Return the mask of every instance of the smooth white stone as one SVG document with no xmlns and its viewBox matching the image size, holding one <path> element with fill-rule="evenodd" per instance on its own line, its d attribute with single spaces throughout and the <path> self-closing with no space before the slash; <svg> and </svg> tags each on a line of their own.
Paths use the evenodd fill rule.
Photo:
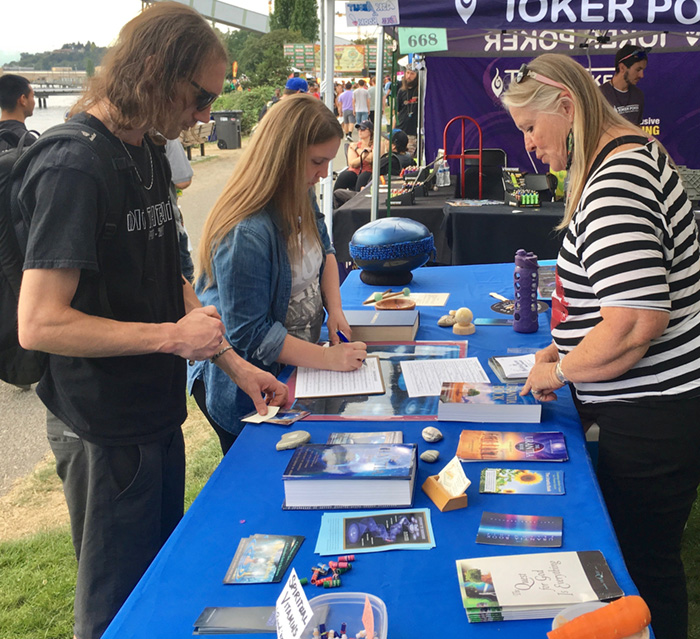
<svg viewBox="0 0 700 639">
<path fill-rule="evenodd" d="M 284 450 L 293 449 L 310 441 L 311 436 L 309 432 L 302 430 L 288 432 L 284 434 L 276 445 L 276 449 L 279 451 Z"/>
<path fill-rule="evenodd" d="M 433 443 L 440 441 L 443 437 L 443 435 L 439 429 L 432 426 L 430 426 L 423 429 L 422 434 L 423 439 L 427 442 Z"/>
</svg>

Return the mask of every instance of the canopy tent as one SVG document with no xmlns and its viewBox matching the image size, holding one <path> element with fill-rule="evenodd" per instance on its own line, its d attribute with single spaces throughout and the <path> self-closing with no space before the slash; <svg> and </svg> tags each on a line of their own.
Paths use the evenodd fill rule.
<svg viewBox="0 0 700 639">
<path fill-rule="evenodd" d="M 453 116 L 466 115 L 475 118 L 483 130 L 483 146 L 501 148 L 507 152 L 509 165 L 528 170 L 547 171 L 546 167 L 529 158 L 522 145 L 522 138 L 501 106 L 499 98 L 507 83 L 522 63 L 544 52 L 559 52 L 572 56 L 590 71 L 600 85 L 614 73 L 614 56 L 618 48 L 628 42 L 651 47 L 649 70 L 641 86 L 645 94 L 645 129 L 665 145 L 677 163 L 700 168 L 700 146 L 694 143 L 700 133 L 700 111 L 696 96 L 697 76 L 691 52 L 700 51 L 700 33 L 686 31 L 700 24 L 700 2 L 688 0 L 603 0 L 595 3 L 587 0 L 508 0 L 504 1 L 438 0 L 428 3 L 418 0 L 400 0 L 400 27 L 443 27 L 447 29 L 449 50 L 426 55 L 425 123 L 424 128 L 426 159 L 432 160 L 443 143 L 443 127 Z M 478 136 L 475 128 L 467 131 L 466 148 L 477 148 Z M 460 153 L 461 140 L 449 139 L 447 153 Z M 673 99 L 669 99 L 669 87 L 673 87 Z"/>
</svg>

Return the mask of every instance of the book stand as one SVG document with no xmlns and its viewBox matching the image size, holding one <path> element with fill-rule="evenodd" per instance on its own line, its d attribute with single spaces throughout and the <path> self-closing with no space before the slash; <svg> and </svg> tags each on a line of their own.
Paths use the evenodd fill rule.
<svg viewBox="0 0 700 639">
<path fill-rule="evenodd" d="M 427 494 L 440 511 L 444 512 L 467 507 L 467 497 L 466 493 L 455 497 L 451 496 L 438 481 L 438 475 L 428 477 L 422 486 L 423 491 Z"/>
</svg>

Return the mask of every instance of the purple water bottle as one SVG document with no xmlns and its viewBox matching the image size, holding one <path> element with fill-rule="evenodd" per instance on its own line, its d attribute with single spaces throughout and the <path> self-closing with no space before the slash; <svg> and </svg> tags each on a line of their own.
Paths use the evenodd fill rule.
<svg viewBox="0 0 700 639">
<path fill-rule="evenodd" d="M 514 303 L 513 327 L 516 332 L 525 333 L 531 333 L 538 331 L 538 302 L 537 298 L 538 278 L 538 268 L 537 255 L 519 248 L 515 255 L 514 286 Z"/>
</svg>

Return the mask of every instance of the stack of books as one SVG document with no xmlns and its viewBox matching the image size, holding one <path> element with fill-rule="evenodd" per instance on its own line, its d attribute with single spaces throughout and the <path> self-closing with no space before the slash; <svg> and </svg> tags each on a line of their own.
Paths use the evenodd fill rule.
<svg viewBox="0 0 700 639">
<path fill-rule="evenodd" d="M 458 382 L 443 382 L 438 407 L 438 420 L 492 423 L 539 423 L 541 418 L 541 404 L 535 401 L 532 395 L 521 396 L 522 385 L 499 385 L 484 383 Z"/>
<path fill-rule="evenodd" d="M 308 444 L 296 449 L 283 475 L 285 495 L 284 509 L 383 508 L 411 507 L 412 503 L 417 464 L 416 444 Z"/>
<path fill-rule="evenodd" d="M 564 609 L 575 604 L 594 601 L 606 601 L 622 597 L 624 593 L 615 580 L 601 551 L 558 552 L 499 556 L 457 560 L 456 564 L 463 603 L 469 622 L 479 622 L 553 618 Z"/>
</svg>

